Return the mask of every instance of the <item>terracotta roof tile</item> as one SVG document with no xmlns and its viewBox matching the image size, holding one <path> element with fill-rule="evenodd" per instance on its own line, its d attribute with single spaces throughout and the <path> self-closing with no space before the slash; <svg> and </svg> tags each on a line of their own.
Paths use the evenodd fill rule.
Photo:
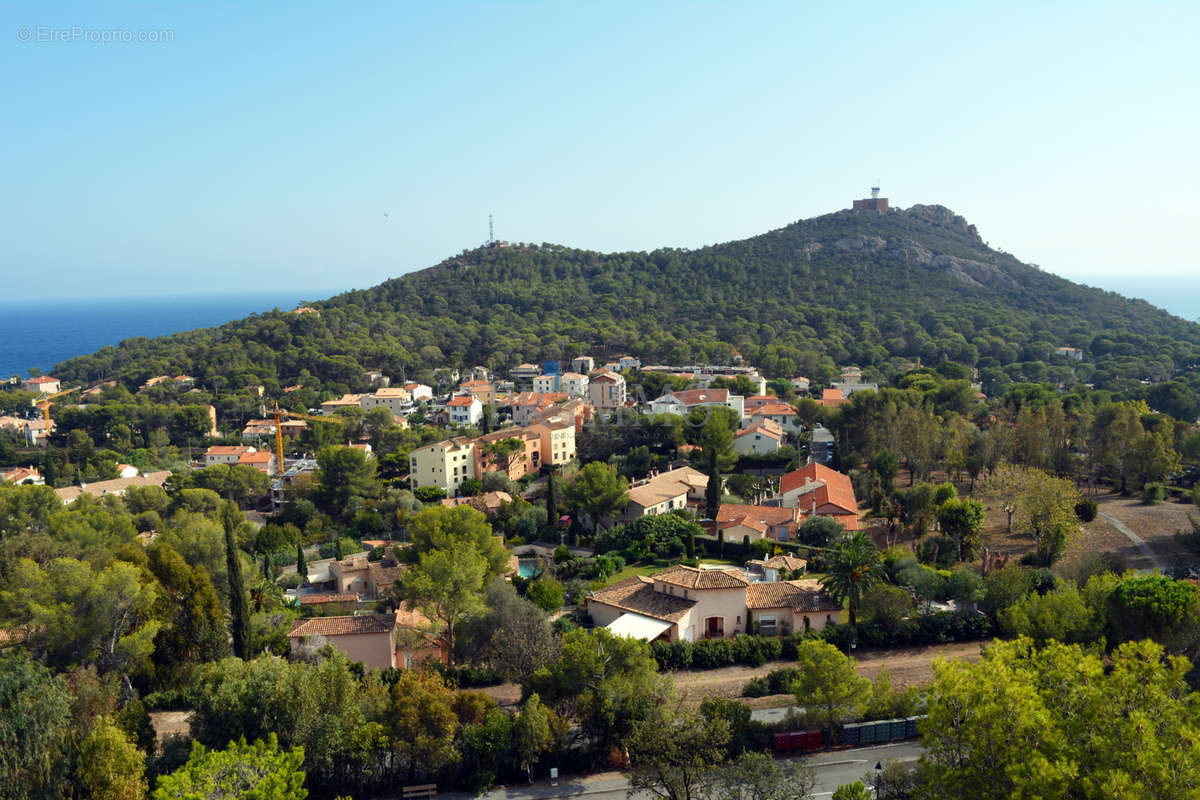
<svg viewBox="0 0 1200 800">
<path fill-rule="evenodd" d="M 653 580 L 639 576 L 635 576 L 592 592 L 590 598 L 596 602 L 670 622 L 678 622 L 696 604 L 695 600 L 664 594 L 655 590 Z"/>
<path fill-rule="evenodd" d="M 300 605 L 314 605 L 334 603 L 338 603 L 357 602 L 357 594 L 353 593 L 328 593 L 326 594 L 317 594 L 301 595 L 299 599 Z"/>
<path fill-rule="evenodd" d="M 652 576 L 654 581 L 692 589 L 717 589 L 744 588 L 749 582 L 741 572 L 733 570 L 717 569 L 701 569 L 681 565 L 677 565 Z"/>
<path fill-rule="evenodd" d="M 396 622 L 395 616 L 388 614 L 338 616 L 318 617 L 296 620 L 287 634 L 288 638 L 295 638 L 314 635 L 329 636 L 364 634 L 389 633 L 394 629 Z"/>
<path fill-rule="evenodd" d="M 791 608 L 803 611 L 840 611 L 842 607 L 834 598 L 824 591 L 819 582 L 812 580 L 807 581 L 786 581 L 753 583 L 747 588 L 746 599 L 748 609 L 762 609 Z"/>
<path fill-rule="evenodd" d="M 719 507 L 716 519 L 716 523 L 732 522 L 747 518 L 756 520 L 769 525 L 779 525 L 794 521 L 795 509 L 777 506 L 767 506 L 725 503 Z"/>
<path fill-rule="evenodd" d="M 811 463 L 800 469 L 782 475 L 779 494 L 784 495 L 799 489 L 810 483 L 822 484 L 813 488 L 815 502 L 818 509 L 828 505 L 841 509 L 841 513 L 854 516 L 854 527 L 846 526 L 852 530 L 857 529 L 857 504 L 852 484 L 848 476 L 817 463 Z M 802 509 L 809 507 L 811 503 L 801 502 Z"/>
</svg>

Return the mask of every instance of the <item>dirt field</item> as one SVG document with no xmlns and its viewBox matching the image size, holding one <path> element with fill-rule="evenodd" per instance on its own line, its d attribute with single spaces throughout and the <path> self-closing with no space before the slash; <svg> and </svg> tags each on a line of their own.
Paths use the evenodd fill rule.
<svg viewBox="0 0 1200 800">
<path fill-rule="evenodd" d="M 189 719 L 191 715 L 191 711 L 157 711 L 148 713 L 160 743 L 167 736 L 173 734 L 189 734 Z"/>
<path fill-rule="evenodd" d="M 890 671 L 894 688 L 902 689 L 912 685 L 920 686 L 926 685 L 933 680 L 932 662 L 938 658 L 955 659 L 975 662 L 981 659 L 981 642 L 914 648 L 908 648 L 867 653 L 856 656 L 859 674 L 873 679 L 883 665 Z M 751 678 L 763 676 L 775 669 L 791 665 L 791 661 L 768 662 L 760 667 L 735 666 L 705 671 L 672 673 L 681 699 L 698 702 L 706 697 L 717 696 L 733 698 L 740 697 L 742 689 Z M 781 696 L 752 699 L 746 702 L 752 707 L 776 707 L 788 698 Z"/>
</svg>

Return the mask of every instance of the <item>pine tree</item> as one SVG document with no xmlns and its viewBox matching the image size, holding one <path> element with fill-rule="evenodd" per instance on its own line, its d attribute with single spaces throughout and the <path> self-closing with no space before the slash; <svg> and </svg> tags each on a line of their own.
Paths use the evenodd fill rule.
<svg viewBox="0 0 1200 800">
<path fill-rule="evenodd" d="M 297 544 L 297 563 L 296 567 L 297 573 L 302 579 L 304 583 L 307 583 L 307 579 L 308 569 L 302 544 Z"/>
<path fill-rule="evenodd" d="M 249 616 L 241 562 L 234 538 L 234 530 L 237 523 L 234 512 L 238 510 L 234 507 L 222 515 L 225 529 L 225 538 L 229 591 L 229 604 L 234 654 L 241 658 L 246 658 L 249 642 Z"/>
</svg>

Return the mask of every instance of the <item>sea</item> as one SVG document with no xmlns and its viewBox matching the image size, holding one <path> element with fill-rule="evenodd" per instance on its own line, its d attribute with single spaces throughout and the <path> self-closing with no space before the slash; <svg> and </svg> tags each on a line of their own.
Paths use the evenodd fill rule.
<svg viewBox="0 0 1200 800">
<path fill-rule="evenodd" d="M 59 362 L 135 337 L 153 337 L 216 325 L 273 309 L 290 310 L 305 301 L 316 301 L 338 294 L 338 289 L 289 290 L 284 291 L 225 294 L 189 294 L 62 300 L 0 301 L 0 377 L 26 375 L 31 367 L 47 373 Z"/>
<path fill-rule="evenodd" d="M 31 367 L 47 373 L 61 361 L 136 337 L 152 337 L 216 325 L 277 308 L 289 310 L 304 301 L 314 301 L 337 294 L 337 288 L 228 294 L 189 294 L 65 300 L 43 300 L 23 301 L 0 300 L 0 376 L 26 375 Z M 1100 279 L 1089 283 L 1133 297 L 1140 297 L 1187 320 L 1200 321 L 1200 279 L 1148 278 L 1139 282 Z"/>
</svg>

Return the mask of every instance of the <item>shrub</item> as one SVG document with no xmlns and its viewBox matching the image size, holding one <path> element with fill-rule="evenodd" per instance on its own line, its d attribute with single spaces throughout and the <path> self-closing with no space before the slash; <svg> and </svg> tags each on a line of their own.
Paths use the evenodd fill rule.
<svg viewBox="0 0 1200 800">
<path fill-rule="evenodd" d="M 1098 514 L 1098 505 L 1096 501 L 1091 499 L 1084 499 L 1075 505 L 1075 513 L 1077 517 L 1081 522 L 1086 523 L 1093 521 Z"/>
<path fill-rule="evenodd" d="M 1166 495 L 1166 488 L 1162 483 L 1154 482 L 1148 482 L 1143 487 L 1140 494 L 1140 499 L 1144 504 L 1151 505 L 1158 503 L 1165 499 Z"/>
</svg>

